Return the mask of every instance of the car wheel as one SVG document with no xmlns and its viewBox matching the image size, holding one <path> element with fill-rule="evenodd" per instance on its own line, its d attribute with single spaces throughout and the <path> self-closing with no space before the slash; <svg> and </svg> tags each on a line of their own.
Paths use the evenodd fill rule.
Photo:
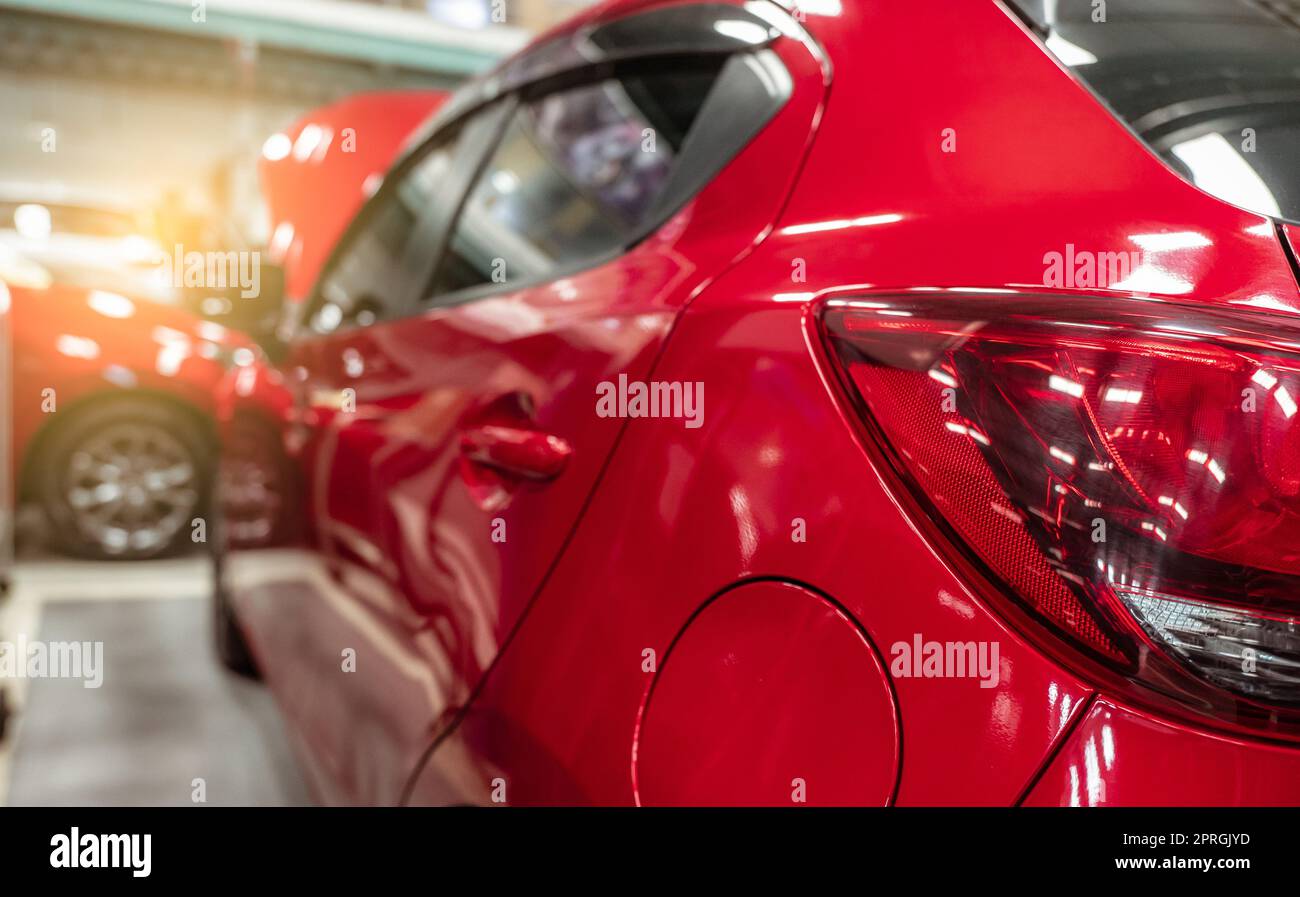
<svg viewBox="0 0 1300 897">
<path fill-rule="evenodd" d="M 212 463 L 200 426 L 182 411 L 147 399 L 115 399 L 78 412 L 53 432 L 41 452 L 38 497 L 59 548 L 76 556 L 99 559 L 143 559 L 172 553 L 187 542 L 193 521 L 205 508 Z"/>
<path fill-rule="evenodd" d="M 229 425 L 223 429 L 222 455 L 217 474 L 218 515 L 227 544 L 239 548 L 256 548 L 283 544 L 293 538 L 295 530 L 289 509 L 294 507 L 298 494 L 293 481 L 291 468 L 282 448 L 278 431 L 259 419 L 244 415 L 236 415 Z"/>
</svg>

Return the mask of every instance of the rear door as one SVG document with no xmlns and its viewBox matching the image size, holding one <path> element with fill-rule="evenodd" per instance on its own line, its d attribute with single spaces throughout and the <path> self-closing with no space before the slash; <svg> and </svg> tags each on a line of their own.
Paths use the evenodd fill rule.
<svg viewBox="0 0 1300 897">
<path fill-rule="evenodd" d="M 440 189 L 388 276 L 372 260 L 359 264 L 356 279 L 343 276 L 347 260 L 328 271 L 309 314 L 312 336 L 299 349 L 305 398 L 316 417 L 313 480 L 318 527 L 345 605 L 305 622 L 323 642 L 351 639 L 358 669 L 338 695 L 352 723 L 339 760 L 358 801 L 393 801 L 431 736 L 467 701 L 562 549 L 627 419 L 619 398 L 646 381 L 675 316 L 689 298 L 746 251 L 771 223 L 799 158 L 772 151 L 804 148 L 823 87 L 818 77 L 794 81 L 783 52 L 805 73 L 816 73 L 800 46 L 775 48 L 777 34 L 736 7 L 717 7 L 753 28 L 743 40 L 718 40 L 717 19 L 696 23 L 704 53 L 682 52 L 689 33 L 627 30 L 673 40 L 618 58 L 572 61 L 548 70 L 554 46 L 539 47 L 532 76 L 450 118 L 433 144 L 449 147 Z M 408 277 L 429 268 L 406 315 L 390 316 L 371 307 L 376 283 Z M 654 411 L 693 426 L 703 421 L 696 384 L 678 384 L 682 399 Z"/>
</svg>

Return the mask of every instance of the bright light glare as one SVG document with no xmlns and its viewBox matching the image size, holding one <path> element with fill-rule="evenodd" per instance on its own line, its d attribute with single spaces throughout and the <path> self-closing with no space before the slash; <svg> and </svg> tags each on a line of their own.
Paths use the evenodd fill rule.
<svg viewBox="0 0 1300 897">
<path fill-rule="evenodd" d="M 1295 415 L 1297 411 L 1297 404 L 1285 387 L 1279 386 L 1274 393 L 1275 400 L 1283 412 L 1284 416 L 1289 419 Z"/>
<path fill-rule="evenodd" d="M 1197 464 L 1204 465 L 1218 483 L 1222 484 L 1226 478 L 1226 473 L 1217 460 L 1209 456 L 1207 452 L 1197 449 L 1193 449 L 1186 452 L 1187 459 Z"/>
<path fill-rule="evenodd" d="M 1072 466 L 1076 464 L 1076 460 L 1075 456 L 1055 446 L 1049 446 L 1049 454 L 1053 457 L 1067 464 Z"/>
<path fill-rule="evenodd" d="M 1049 387 L 1054 390 L 1061 392 L 1076 398 L 1080 397 L 1084 394 L 1084 389 L 1083 385 L 1064 377 L 1057 375 L 1051 375 L 1049 378 Z"/>
<path fill-rule="evenodd" d="M 293 154 L 295 159 L 300 162 L 306 161 L 317 149 L 324 139 L 325 133 L 318 125 L 311 123 L 303 128 L 293 145 Z"/>
<path fill-rule="evenodd" d="M 43 240 L 48 238 L 52 231 L 52 217 L 48 208 L 40 204 L 26 203 L 18 206 L 13 213 L 14 226 L 18 233 L 25 238 L 36 240 Z"/>
<path fill-rule="evenodd" d="M 135 311 L 135 304 L 126 297 L 115 293 L 99 290 L 94 290 L 89 295 L 87 301 L 91 309 L 107 317 L 119 319 L 131 318 Z"/>
<path fill-rule="evenodd" d="M 431 16 L 446 23 L 460 28 L 475 29 L 484 28 L 490 24 L 489 3 L 478 0 L 426 0 L 426 8 Z"/>
<path fill-rule="evenodd" d="M 1203 247 L 1212 245 L 1212 241 L 1202 234 L 1191 231 L 1131 235 L 1129 239 L 1148 252 L 1161 252 Z"/>
<path fill-rule="evenodd" d="M 491 179 L 493 188 L 500 194 L 508 194 L 513 192 L 519 187 L 519 181 L 516 175 L 512 172 L 505 169 L 499 169 L 493 173 Z"/>
<path fill-rule="evenodd" d="M 902 215 L 893 213 L 868 216 L 851 219 L 838 219 L 799 225 L 794 225 L 783 229 L 782 233 L 788 235 L 795 235 L 843 229 L 853 227 L 872 226 L 897 222 L 903 219 Z"/>
<path fill-rule="evenodd" d="M 97 342 L 89 338 L 63 334 L 56 339 L 56 347 L 58 351 L 66 356 L 75 358 L 92 359 L 98 357 L 100 350 Z"/>
<path fill-rule="evenodd" d="M 282 260 L 292 245 L 295 235 L 294 225 L 288 221 L 282 221 L 275 228 L 268 245 L 268 253 L 273 260 Z"/>
<path fill-rule="evenodd" d="M 1218 133 L 1212 133 L 1174 145 L 1170 151 L 1189 168 L 1195 185 L 1221 199 L 1258 213 L 1281 218 L 1280 209 L 1272 193 L 1253 168 L 1228 140 Z"/>
<path fill-rule="evenodd" d="M 266 139 L 262 148 L 262 154 L 268 161 L 280 161 L 288 156 L 292 148 L 292 142 L 288 136 L 282 133 L 275 133 Z"/>
<path fill-rule="evenodd" d="M 1270 389 L 1278 383 L 1277 378 L 1262 368 L 1255 371 L 1251 378 L 1252 381 L 1266 389 Z"/>
<path fill-rule="evenodd" d="M 747 21 L 722 19 L 714 23 L 715 30 L 721 34 L 752 45 L 764 44 L 770 37 L 768 29 L 756 23 Z"/>
<path fill-rule="evenodd" d="M 945 422 L 945 428 L 952 432 L 968 436 L 978 442 L 986 446 L 991 444 L 987 436 L 980 431 L 973 427 L 969 427 L 953 421 Z"/>
<path fill-rule="evenodd" d="M 1097 57 L 1089 51 L 1067 40 L 1056 32 L 1051 32 L 1045 41 L 1047 48 L 1053 52 L 1063 65 L 1072 67 L 1097 63 Z"/>
<path fill-rule="evenodd" d="M 195 328 L 199 336 L 203 339 L 218 343 L 225 341 L 229 334 L 228 330 L 224 327 L 216 322 L 203 320 L 196 322 Z"/>
<path fill-rule="evenodd" d="M 1143 395 L 1141 390 L 1132 389 L 1120 387 L 1109 387 L 1106 392 L 1103 401 L 1112 402 L 1134 404 L 1140 403 Z"/>
</svg>

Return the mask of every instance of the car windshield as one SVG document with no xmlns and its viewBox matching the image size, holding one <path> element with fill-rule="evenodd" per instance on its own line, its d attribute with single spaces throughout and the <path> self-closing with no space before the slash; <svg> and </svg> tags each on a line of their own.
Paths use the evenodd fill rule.
<svg viewBox="0 0 1300 897">
<path fill-rule="evenodd" d="M 1300 8 L 1289 4 L 1247 0 L 1013 0 L 1012 5 L 1045 40 L 1047 47 L 1173 169 L 1205 191 L 1234 204 L 1265 215 L 1300 221 L 1300 167 L 1295 164 L 1300 148 Z"/>
</svg>

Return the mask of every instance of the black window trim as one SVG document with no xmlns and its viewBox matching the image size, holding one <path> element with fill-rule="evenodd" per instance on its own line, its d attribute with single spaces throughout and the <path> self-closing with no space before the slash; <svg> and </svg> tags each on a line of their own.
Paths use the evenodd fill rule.
<svg viewBox="0 0 1300 897">
<path fill-rule="evenodd" d="M 344 321 L 326 334 L 313 330 L 311 322 L 325 302 L 323 288 L 332 272 L 352 244 L 371 223 L 378 209 L 389 200 L 408 174 L 421 164 L 453 134 L 464 127 L 466 140 L 456 145 L 446 180 L 454 189 L 450 196 L 453 202 L 433 204 L 416 218 L 411 230 L 426 233 L 431 240 L 426 246 L 435 248 L 441 245 L 441 231 L 430 229 L 442 207 L 458 207 L 477 177 L 478 170 L 490 157 L 514 106 L 514 99 L 506 96 L 479 128 L 467 117 L 451 121 L 410 150 L 386 173 L 378 191 L 366 200 L 335 245 L 295 319 L 290 340 L 295 342 L 333 335 L 373 325 Z M 425 252 L 432 259 L 427 272 L 414 271 L 417 241 L 411 240 L 397 264 L 412 280 L 393 304 L 393 311 L 372 323 L 401 320 L 415 313 L 430 276 L 441 260 L 435 251 Z"/>
<path fill-rule="evenodd" d="M 417 236 L 411 240 L 403 257 L 402 266 L 415 277 L 399 305 L 401 312 L 389 320 L 400 319 L 419 312 L 430 284 L 441 268 L 446 251 L 446 244 L 451 229 L 482 171 L 494 154 L 517 108 L 519 100 L 517 95 L 509 95 L 480 108 L 477 115 L 464 123 L 473 132 L 468 143 L 457 147 L 456 158 L 448 174 L 443 194 L 448 201 L 432 203 L 415 225 Z"/>
<path fill-rule="evenodd" d="M 776 24 L 784 11 L 764 17 L 746 7 L 716 2 L 681 5 L 633 12 L 612 19 L 593 22 L 551 38 L 503 64 L 489 74 L 475 80 L 456 93 L 428 124 L 428 134 L 495 99 L 550 78 L 597 66 L 657 57 L 716 54 L 728 55 L 770 45 L 781 33 Z M 720 31 L 716 26 L 724 19 L 764 29 L 766 36 L 761 40 L 746 40 Z M 633 26 L 643 33 L 635 43 L 618 47 L 600 46 L 601 34 Z M 763 5 L 779 10 L 772 0 L 759 0 Z"/>
</svg>

